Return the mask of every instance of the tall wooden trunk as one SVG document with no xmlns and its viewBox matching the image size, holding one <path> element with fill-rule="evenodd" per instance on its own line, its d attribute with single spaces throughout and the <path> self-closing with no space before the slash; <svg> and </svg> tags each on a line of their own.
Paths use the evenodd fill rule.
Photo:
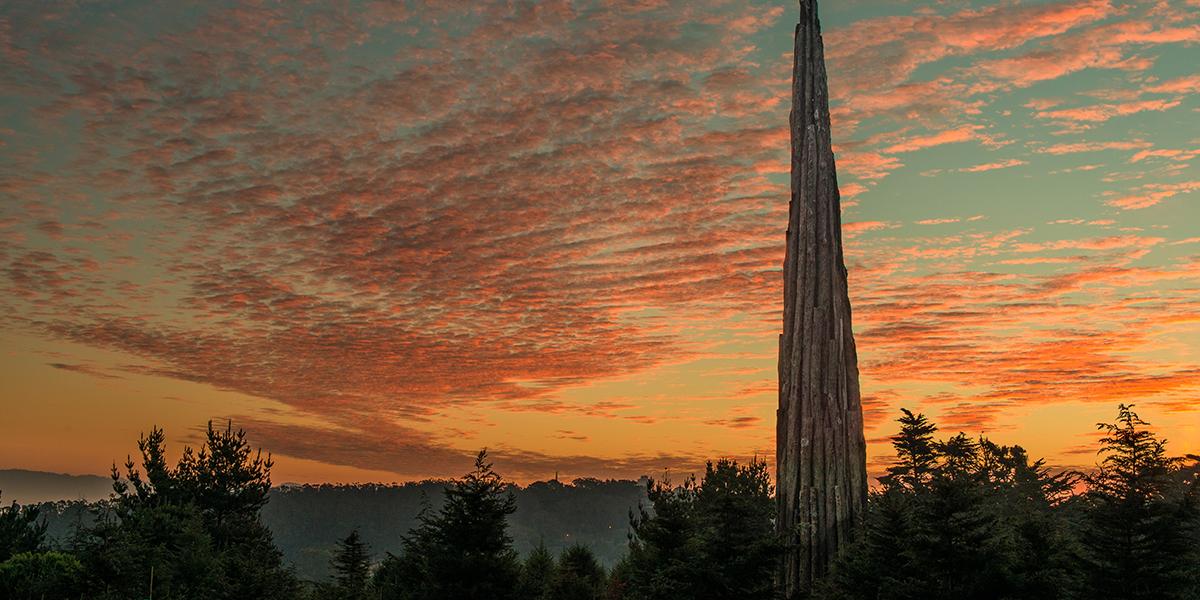
<svg viewBox="0 0 1200 600">
<path fill-rule="evenodd" d="M 777 415 L 777 527 L 787 546 L 779 574 L 779 584 L 787 598 L 803 597 L 827 571 L 833 559 L 850 539 L 865 510 L 867 488 L 863 424 L 856 355 L 841 238 L 840 198 L 831 143 L 828 95 L 821 34 L 815 0 L 800 0 L 801 17 L 795 35 L 791 124 L 791 193 L 784 274 L 784 319 L 779 351 L 779 407 Z"/>
</svg>

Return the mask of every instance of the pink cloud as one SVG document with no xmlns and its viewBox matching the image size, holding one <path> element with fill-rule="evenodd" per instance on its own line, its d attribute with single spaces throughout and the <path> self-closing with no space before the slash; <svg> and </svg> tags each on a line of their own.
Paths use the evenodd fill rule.
<svg viewBox="0 0 1200 600">
<path fill-rule="evenodd" d="M 1020 159 L 1006 159 L 1006 160 L 976 165 L 959 169 L 959 171 L 972 173 L 989 171 L 1014 167 L 1028 164 L 1028 162 Z"/>
<path fill-rule="evenodd" d="M 857 222 L 844 223 L 842 227 L 845 237 L 852 238 L 866 232 L 895 228 L 897 225 L 884 221 L 863 221 Z"/>
<path fill-rule="evenodd" d="M 1166 200 L 1182 194 L 1186 194 L 1200 190 L 1200 181 L 1187 181 L 1174 183 L 1154 183 L 1141 186 L 1132 193 L 1107 201 L 1108 205 L 1127 210 L 1134 210 L 1148 208 Z"/>
<path fill-rule="evenodd" d="M 1136 163 L 1149 158 L 1165 158 L 1176 161 L 1184 162 L 1189 161 L 1200 155 L 1200 149 L 1191 150 L 1171 149 L 1149 149 L 1137 152 L 1130 158 L 1129 162 Z"/>
<path fill-rule="evenodd" d="M 1146 111 L 1165 111 L 1180 105 L 1181 100 L 1143 100 L 1139 101 L 1116 104 L 1107 104 L 1065 109 L 1042 111 L 1035 114 L 1039 118 L 1057 120 L 1083 122 L 1103 122 L 1114 118 Z"/>
<path fill-rule="evenodd" d="M 988 137 L 979 133 L 979 126 L 963 126 L 956 129 L 941 131 L 925 136 L 910 137 L 901 142 L 888 147 L 883 152 L 894 154 L 910 152 L 946 144 L 959 143 L 976 140 L 991 141 Z"/>
<path fill-rule="evenodd" d="M 1146 91 L 1154 93 L 1173 94 L 1187 94 L 1200 93 L 1200 74 L 1198 74 L 1170 80 L 1147 87 Z"/>
<path fill-rule="evenodd" d="M 1056 144 L 1039 148 L 1035 151 L 1041 153 L 1057 155 L 1104 151 L 1111 150 L 1138 150 L 1151 147 L 1152 143 L 1142 140 L 1125 141 L 1087 142 Z"/>
</svg>

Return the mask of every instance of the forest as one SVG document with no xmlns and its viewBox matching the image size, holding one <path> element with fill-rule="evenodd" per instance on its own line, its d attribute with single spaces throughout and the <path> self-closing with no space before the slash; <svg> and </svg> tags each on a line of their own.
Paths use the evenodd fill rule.
<svg viewBox="0 0 1200 600">
<path fill-rule="evenodd" d="M 286 502 L 287 494 L 271 493 L 271 460 L 249 446 L 244 431 L 210 426 L 199 450 L 185 449 L 175 465 L 166 460 L 165 433 L 157 427 L 137 441 L 139 459 L 112 468 L 113 492 L 109 500 L 88 506 L 63 535 L 51 535 L 47 506 L 10 504 L 0 510 L 0 595 L 15 599 L 89 598 L 379 600 L 774 599 L 777 563 L 783 549 L 775 531 L 776 508 L 772 475 L 765 461 L 720 459 L 708 463 L 703 474 L 678 481 L 648 480 L 630 496 L 631 482 L 577 481 L 570 492 L 540 487 L 541 503 L 611 495 L 637 504 L 621 522 L 624 542 L 614 557 L 612 547 L 593 548 L 601 534 L 577 536 L 594 544 L 513 540 L 537 514 L 519 516 L 517 494 L 529 494 L 505 481 L 482 451 L 470 472 L 419 495 L 423 501 L 401 506 L 408 525 L 381 556 L 369 546 L 381 533 L 354 528 L 336 533 L 336 546 L 321 577 L 301 574 L 276 543 L 287 534 L 265 524 L 268 503 Z M 1021 448 L 960 434 L 942 438 L 926 416 L 903 410 L 892 442 L 895 458 L 870 492 L 867 511 L 854 539 L 813 593 L 815 599 L 1200 599 L 1200 456 L 1171 456 L 1166 442 L 1129 406 L 1121 405 L 1113 422 L 1100 423 L 1096 467 L 1085 472 L 1054 470 Z M 326 489 L 328 502 L 346 501 L 335 489 Z M 335 536 L 318 522 L 309 525 Z"/>
<path fill-rule="evenodd" d="M 339 539 L 356 528 L 375 562 L 390 553 L 400 553 L 404 535 L 416 525 L 423 505 L 436 511 L 444 501 L 443 490 L 451 481 L 433 479 L 396 484 L 371 483 L 302 485 L 274 484 L 260 515 L 287 564 L 294 567 L 297 578 L 318 582 L 330 575 L 330 559 Z M 632 480 L 603 480 L 579 478 L 569 482 L 553 479 L 524 485 L 509 484 L 506 489 L 516 497 L 517 511 L 508 517 L 508 531 L 515 549 L 524 556 L 540 544 L 556 554 L 574 544 L 586 545 L 606 569 L 613 566 L 626 554 L 629 511 L 647 500 L 645 483 Z M 47 543 L 51 545 L 68 542 L 78 528 L 94 525 L 103 507 L 83 500 L 62 500 L 34 505 L 47 526 Z"/>
</svg>

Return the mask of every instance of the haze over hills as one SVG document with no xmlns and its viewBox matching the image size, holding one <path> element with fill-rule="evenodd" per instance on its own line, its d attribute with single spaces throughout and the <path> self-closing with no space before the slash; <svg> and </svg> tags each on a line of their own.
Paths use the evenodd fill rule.
<svg viewBox="0 0 1200 600">
<path fill-rule="evenodd" d="M 0 499 L 6 504 L 14 501 L 23 504 L 62 500 L 82 500 L 93 501 L 107 498 L 112 489 L 112 482 L 108 477 L 96 475 L 76 475 L 19 469 L 0 469 Z"/>
<path fill-rule="evenodd" d="M 319 581 L 328 575 L 329 561 L 337 541 L 356 528 L 370 546 L 374 560 L 382 560 L 388 552 L 401 553 L 401 540 L 417 523 L 423 506 L 440 507 L 446 481 L 429 480 L 402 484 L 318 485 L 284 484 L 273 488 L 261 516 L 286 560 L 295 566 L 300 578 Z M 646 501 L 645 481 L 577 479 L 568 484 L 554 480 L 510 487 L 517 501 L 517 510 L 509 519 L 509 531 L 516 549 L 524 555 L 542 542 L 554 555 L 579 542 L 591 548 L 600 562 L 610 568 L 627 550 L 630 512 Z M 81 497 L 91 502 L 107 498 L 112 485 L 108 477 L 68 475 L 11 469 L 0 471 L 0 490 L 6 503 L 12 498 L 22 503 L 45 503 L 41 511 L 48 521 L 50 537 L 58 544 L 67 541 L 79 525 L 93 523 L 95 516 Z"/>
</svg>

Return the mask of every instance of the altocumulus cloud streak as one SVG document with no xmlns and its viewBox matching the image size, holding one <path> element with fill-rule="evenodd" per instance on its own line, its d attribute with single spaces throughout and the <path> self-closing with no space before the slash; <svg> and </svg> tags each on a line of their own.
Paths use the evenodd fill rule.
<svg viewBox="0 0 1200 600">
<path fill-rule="evenodd" d="M 152 4 L 106 7 L 58 3 L 9 3 L 0 19 L 3 102 L 0 240 L 4 330 L 61 344 L 63 355 L 42 360 L 55 373 L 121 382 L 143 376 L 186 382 L 275 402 L 273 410 L 223 409 L 267 447 L 287 456 L 411 476 L 456 473 L 475 445 L 496 446 L 502 467 L 521 479 L 563 472 L 623 475 L 694 466 L 705 455 L 747 455 L 772 448 L 773 364 L 786 203 L 787 94 L 792 4 L 631 0 L 626 2 L 377 2 Z M 1197 143 L 1170 123 L 1195 118 L 1194 77 L 1170 59 L 1200 43 L 1195 9 L 1182 2 L 1130 7 L 1102 0 L 925 7 L 912 13 L 865 17 L 866 8 L 826 8 L 837 143 L 846 186 L 852 285 L 872 428 L 880 428 L 897 405 L 923 407 L 953 426 L 977 430 L 1009 427 L 1036 407 L 1092 401 L 1100 415 L 1121 398 L 1151 402 L 1182 423 L 1195 414 L 1199 265 L 1194 246 L 1169 242 L 1194 237 Z M 75 348 L 102 348 L 126 359 L 91 365 L 70 355 Z M 1072 426 L 1085 435 L 1093 412 L 1085 406 Z"/>
</svg>

